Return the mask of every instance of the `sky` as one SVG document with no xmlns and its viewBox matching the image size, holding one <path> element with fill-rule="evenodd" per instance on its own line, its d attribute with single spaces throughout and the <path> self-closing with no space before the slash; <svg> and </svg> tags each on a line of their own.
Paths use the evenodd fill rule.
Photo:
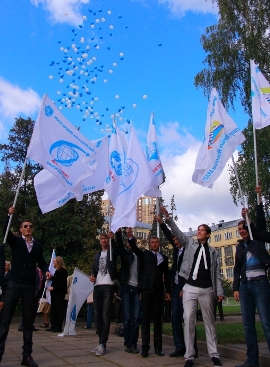
<svg viewBox="0 0 270 367">
<path fill-rule="evenodd" d="M 228 185 L 229 174 L 226 168 L 212 189 L 204 188 L 191 181 L 198 150 L 203 138 L 208 100 L 201 89 L 195 89 L 194 78 L 204 67 L 203 61 L 206 55 L 199 40 L 207 27 L 217 23 L 218 11 L 211 1 L 197 0 L 23 0 L 17 1 L 1 0 L 0 5 L 1 20 L 0 25 L 1 52 L 0 63 L 0 142 L 5 143 L 16 116 L 29 117 L 36 119 L 43 95 L 47 93 L 73 125 L 80 127 L 80 132 L 92 141 L 110 133 L 113 113 L 120 129 L 128 134 L 131 124 L 135 129 L 142 145 L 146 143 L 150 114 L 154 111 L 160 153 L 166 176 L 166 181 L 161 190 L 167 205 L 174 194 L 178 226 L 185 231 L 202 223 L 210 224 L 240 218 L 240 208 L 233 204 Z M 236 102 L 236 110 L 230 114 L 241 129 L 245 128 L 248 118 Z"/>
</svg>

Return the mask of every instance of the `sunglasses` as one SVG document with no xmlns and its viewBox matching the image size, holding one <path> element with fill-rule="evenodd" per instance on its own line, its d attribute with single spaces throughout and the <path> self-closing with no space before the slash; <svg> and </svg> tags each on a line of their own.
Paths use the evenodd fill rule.
<svg viewBox="0 0 270 367">
<path fill-rule="evenodd" d="M 31 228 L 32 230 L 33 226 L 34 225 L 23 225 L 23 228 Z"/>
</svg>

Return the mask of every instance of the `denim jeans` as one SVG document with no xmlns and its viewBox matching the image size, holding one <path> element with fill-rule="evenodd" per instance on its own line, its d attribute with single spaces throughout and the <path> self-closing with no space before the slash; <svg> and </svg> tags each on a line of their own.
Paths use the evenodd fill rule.
<svg viewBox="0 0 270 367">
<path fill-rule="evenodd" d="M 270 287 L 268 279 L 263 279 L 248 281 L 241 283 L 239 291 L 240 295 L 240 300 L 244 330 L 247 348 L 247 363 L 255 367 L 259 366 L 259 361 L 258 357 L 259 355 L 257 339 L 257 335 L 255 327 L 255 312 L 257 307 L 257 309 L 269 349 L 270 351 L 270 307 L 269 309 L 270 301 Z"/>
<path fill-rule="evenodd" d="M 114 285 L 99 285 L 94 287 L 94 295 L 93 293 L 94 300 L 94 304 L 95 322 L 97 333 L 99 337 L 99 344 L 103 344 L 105 348 L 107 343 L 110 327 L 111 309 L 113 300 L 114 290 Z"/>
<path fill-rule="evenodd" d="M 138 288 L 133 286 L 127 285 L 121 285 L 121 293 L 122 307 L 123 315 L 124 337 L 125 345 L 132 347 L 137 347 L 138 336 L 139 330 L 139 320 L 140 304 L 140 300 L 138 292 Z"/>
<path fill-rule="evenodd" d="M 172 327 L 174 343 L 175 347 L 181 349 L 185 347 L 184 339 L 183 326 L 182 328 L 183 312 L 183 308 L 182 299 L 180 296 L 180 290 L 182 289 L 182 285 L 181 287 L 177 284 L 173 284 L 171 290 L 171 297 L 172 319 Z"/>
<path fill-rule="evenodd" d="M 93 307 L 93 303 L 88 303 L 87 306 L 87 319 L 86 326 L 87 328 L 91 328 L 92 324 L 92 317 Z"/>
</svg>

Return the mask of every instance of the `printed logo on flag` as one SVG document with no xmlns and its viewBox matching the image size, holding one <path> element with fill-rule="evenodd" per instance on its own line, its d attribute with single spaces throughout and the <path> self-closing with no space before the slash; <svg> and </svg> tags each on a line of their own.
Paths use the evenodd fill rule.
<svg viewBox="0 0 270 367">
<path fill-rule="evenodd" d="M 50 105 L 46 105 L 48 106 L 45 106 L 44 111 L 45 109 L 45 115 L 48 117 L 52 116 L 52 115 L 54 111 Z"/>
<path fill-rule="evenodd" d="M 75 304 L 72 310 L 70 315 L 70 319 L 75 322 L 76 320 L 76 315 L 77 317 L 76 312 L 76 304 Z"/>
<path fill-rule="evenodd" d="M 270 104 L 270 88 L 260 88 L 261 91 L 264 96 L 269 104 Z"/>
<path fill-rule="evenodd" d="M 147 149 L 147 155 L 148 161 L 153 160 L 157 160 L 159 159 L 157 149 L 157 143 L 152 141 L 151 146 L 149 153 Z"/>
<path fill-rule="evenodd" d="M 123 188 L 124 189 L 119 191 L 118 196 L 122 194 L 126 191 L 130 189 L 135 183 L 138 175 L 139 169 L 139 167 L 137 163 L 133 160 L 129 158 L 125 158 L 124 163 L 122 166 L 121 160 L 121 156 L 119 152 L 115 151 L 114 150 L 111 154 L 110 159 L 110 164 L 112 168 L 117 176 L 121 176 L 120 184 Z M 110 181 L 111 177 L 107 177 L 107 182 Z"/>
<path fill-rule="evenodd" d="M 76 277 L 74 277 L 73 284 L 76 284 L 78 280 L 78 278 Z"/>
<path fill-rule="evenodd" d="M 77 150 L 81 151 L 86 155 L 84 156 L 89 156 L 89 153 L 85 152 L 85 151 L 75 144 L 69 142 L 67 141 L 61 140 L 52 144 L 50 148 L 49 152 L 53 157 L 55 162 L 67 167 L 73 166 L 71 165 L 78 160 L 80 156 Z"/>
<path fill-rule="evenodd" d="M 208 145 L 208 150 L 212 149 L 212 147 L 218 140 L 224 131 L 224 125 L 217 121 L 213 121 L 213 122 L 210 128 L 209 138 Z"/>
</svg>

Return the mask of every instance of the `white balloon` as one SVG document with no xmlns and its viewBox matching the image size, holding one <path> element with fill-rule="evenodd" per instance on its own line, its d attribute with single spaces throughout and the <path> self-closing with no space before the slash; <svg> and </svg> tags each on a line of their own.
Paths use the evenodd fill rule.
<svg viewBox="0 0 270 367">
<path fill-rule="evenodd" d="M 115 27 L 112 25 L 110 25 L 109 28 L 112 29 Z"/>
<path fill-rule="evenodd" d="M 72 44 L 72 49 L 76 48 L 76 45 L 74 44 Z"/>
<path fill-rule="evenodd" d="M 63 79 L 62 78 L 58 81 L 61 83 L 63 83 Z"/>
<path fill-rule="evenodd" d="M 87 18 L 84 14 L 83 19 L 83 20 L 87 20 Z"/>
<path fill-rule="evenodd" d="M 115 98 L 118 99 L 119 99 L 119 95 L 116 95 Z"/>
<path fill-rule="evenodd" d="M 97 44 L 96 49 L 100 49 L 100 46 L 98 45 Z"/>
<path fill-rule="evenodd" d="M 117 65 L 117 63 L 113 63 L 113 66 L 116 67 Z"/>
<path fill-rule="evenodd" d="M 104 83 L 107 83 L 109 81 L 106 79 L 104 79 Z"/>
<path fill-rule="evenodd" d="M 96 58 L 97 57 L 92 57 L 92 61 L 93 59 L 95 62 Z"/>
<path fill-rule="evenodd" d="M 78 105 L 77 104 L 76 109 L 80 109 L 80 105 Z"/>
<path fill-rule="evenodd" d="M 75 52 L 76 52 L 77 54 L 78 50 L 75 46 L 74 51 Z"/>
<path fill-rule="evenodd" d="M 65 102 L 65 98 L 62 98 L 62 102 Z"/>
<path fill-rule="evenodd" d="M 84 37 L 81 37 L 80 42 L 82 43 L 86 42 L 85 41 Z"/>
<path fill-rule="evenodd" d="M 111 14 L 113 13 L 109 10 L 108 12 L 107 10 L 107 14 Z"/>
<path fill-rule="evenodd" d="M 63 109 L 62 108 L 62 106 L 59 106 L 59 110 Z"/>
<path fill-rule="evenodd" d="M 81 75 L 85 73 L 84 72 L 82 69 L 80 72 Z"/>
<path fill-rule="evenodd" d="M 51 75 L 50 74 L 49 79 L 53 79 L 53 76 Z"/>
<path fill-rule="evenodd" d="M 123 55 L 124 57 L 124 53 L 123 53 L 118 54 L 122 57 Z"/>
<path fill-rule="evenodd" d="M 93 28 L 95 27 L 93 23 L 90 27 Z"/>
<path fill-rule="evenodd" d="M 99 23 L 100 21 L 100 19 L 96 19 L 96 23 Z"/>
<path fill-rule="evenodd" d="M 113 72 L 113 70 L 109 70 L 109 73 L 112 74 Z"/>
<path fill-rule="evenodd" d="M 143 99 L 147 99 L 149 97 L 147 95 L 143 95 Z"/>
<path fill-rule="evenodd" d="M 86 50 L 89 50 L 90 48 L 90 46 L 88 44 L 86 47 Z"/>
<path fill-rule="evenodd" d="M 60 96 L 61 92 L 62 91 L 57 91 L 57 95 L 58 93 Z"/>
<path fill-rule="evenodd" d="M 68 49 L 64 49 L 64 53 L 68 53 Z"/>
<path fill-rule="evenodd" d="M 101 18 L 101 21 L 104 22 L 105 22 L 105 18 Z"/>
<path fill-rule="evenodd" d="M 97 101 L 98 99 L 98 97 L 95 97 L 94 100 Z"/>
<path fill-rule="evenodd" d="M 137 108 L 137 104 L 133 104 L 133 108 Z"/>
<path fill-rule="evenodd" d="M 63 51 L 64 51 L 64 47 L 60 47 L 60 50 Z"/>
</svg>

